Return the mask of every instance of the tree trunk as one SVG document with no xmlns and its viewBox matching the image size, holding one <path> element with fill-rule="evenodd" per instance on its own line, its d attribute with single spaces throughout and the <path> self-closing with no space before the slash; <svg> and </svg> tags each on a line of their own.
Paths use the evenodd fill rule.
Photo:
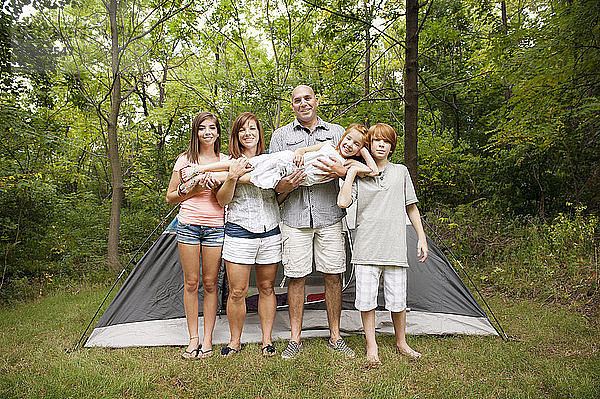
<svg viewBox="0 0 600 399">
<path fill-rule="evenodd" d="M 116 271 L 120 270 L 120 265 L 118 253 L 120 218 L 120 214 L 123 195 L 123 186 L 122 173 L 118 147 L 117 126 L 118 118 L 121 102 L 121 84 L 119 66 L 119 52 L 117 16 L 117 0 L 110 0 L 108 6 L 111 34 L 111 71 L 112 75 L 111 104 L 107 130 L 108 140 L 108 156 L 111 167 L 111 175 L 112 195 L 108 241 L 107 262 L 110 269 Z"/>
<path fill-rule="evenodd" d="M 507 15 L 506 4 L 504 0 L 502 0 L 500 6 L 501 4 L 501 10 L 502 30 L 505 36 L 508 32 L 508 24 Z M 512 95 L 511 85 L 507 80 L 505 76 L 503 76 L 504 94 L 505 98 L 508 102 Z"/>
<path fill-rule="evenodd" d="M 371 64 L 370 55 L 371 44 L 370 35 L 371 20 L 372 20 L 371 14 L 367 4 L 367 1 L 365 0 L 364 5 L 368 24 L 365 25 L 365 60 L 364 83 L 364 96 L 367 97 L 370 93 L 370 68 Z M 364 123 L 366 127 L 370 127 L 369 112 L 366 113 Z"/>
<path fill-rule="evenodd" d="M 404 162 L 409 170 L 413 183 L 416 189 L 418 180 L 417 133 L 418 107 L 418 57 L 418 14 L 419 6 L 417 0 L 406 0 L 406 38 L 405 57 L 404 82 L 405 94 L 404 131 L 405 135 L 404 140 Z"/>
</svg>

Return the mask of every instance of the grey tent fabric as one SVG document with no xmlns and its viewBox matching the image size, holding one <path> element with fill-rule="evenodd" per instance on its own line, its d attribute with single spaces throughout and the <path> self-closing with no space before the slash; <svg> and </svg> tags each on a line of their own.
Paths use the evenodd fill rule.
<svg viewBox="0 0 600 399">
<path fill-rule="evenodd" d="M 152 245 L 132 271 L 100 319 L 85 343 L 86 347 L 100 346 L 113 347 L 171 345 L 186 345 L 189 340 L 182 299 L 183 281 L 174 226 L 175 220 Z M 415 251 L 409 251 L 407 334 L 465 334 L 498 335 L 484 311 L 469 291 L 437 245 L 428 237 L 429 257 L 424 263 L 417 263 Z M 321 274 L 314 273 L 307 278 L 307 293 L 302 336 L 307 337 L 329 336 L 325 309 L 323 281 Z M 354 307 L 354 273 L 350 263 L 343 276 L 344 280 L 341 329 L 345 333 L 362 333 L 360 314 Z M 289 338 L 289 320 L 287 312 L 287 293 L 284 280 L 281 266 L 277 276 L 276 289 L 278 308 L 273 333 L 273 340 Z M 259 319 L 253 308 L 256 298 L 256 290 L 251 288 L 247 300 L 248 313 L 242 336 L 243 342 L 260 342 L 261 336 Z M 215 344 L 226 344 L 229 339 L 228 323 L 224 313 L 225 301 L 221 300 L 213 340 Z M 389 312 L 384 312 L 383 295 L 380 291 L 377 320 L 377 333 L 394 334 Z M 223 265 L 221 265 L 219 284 L 219 298 L 227 298 L 227 285 Z M 407 226 L 407 243 L 411 249 L 416 247 L 416 234 L 412 226 Z M 199 327 L 201 333 L 203 324 L 201 302 L 204 293 L 199 289 Z M 347 244 L 351 241 L 351 231 L 347 231 Z M 347 245 L 349 260 L 351 246 Z M 251 285 L 255 283 L 252 272 Z"/>
</svg>

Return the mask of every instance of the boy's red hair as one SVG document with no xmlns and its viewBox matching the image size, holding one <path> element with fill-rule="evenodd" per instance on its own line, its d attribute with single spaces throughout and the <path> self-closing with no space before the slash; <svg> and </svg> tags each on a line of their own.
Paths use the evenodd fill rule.
<svg viewBox="0 0 600 399">
<path fill-rule="evenodd" d="M 368 132 L 369 136 L 368 144 L 371 144 L 374 139 L 382 139 L 387 142 L 391 144 L 391 148 L 390 153 L 388 157 L 391 157 L 395 150 L 397 142 L 397 135 L 394 129 L 389 125 L 385 123 L 377 123 L 369 128 Z"/>
</svg>

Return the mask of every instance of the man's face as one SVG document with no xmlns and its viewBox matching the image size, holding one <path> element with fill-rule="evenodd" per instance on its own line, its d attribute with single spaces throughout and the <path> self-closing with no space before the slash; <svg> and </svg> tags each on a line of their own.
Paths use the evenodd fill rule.
<svg viewBox="0 0 600 399">
<path fill-rule="evenodd" d="M 313 90 L 307 86 L 303 85 L 296 87 L 292 93 L 292 107 L 297 118 L 300 123 L 309 123 L 317 119 L 318 100 L 315 95 Z"/>
</svg>

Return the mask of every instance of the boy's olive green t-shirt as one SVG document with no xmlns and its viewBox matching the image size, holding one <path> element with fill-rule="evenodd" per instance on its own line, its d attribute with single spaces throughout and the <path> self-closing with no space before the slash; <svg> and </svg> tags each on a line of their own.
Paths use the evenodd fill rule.
<svg viewBox="0 0 600 399">
<path fill-rule="evenodd" d="M 405 206 L 418 202 L 408 169 L 404 165 L 389 163 L 379 175 L 374 177 L 357 178 L 353 184 L 352 197 L 357 206 L 356 223 L 356 230 L 351 263 L 356 264 L 389 265 L 408 267 L 406 236 L 406 226 L 407 218 Z"/>
</svg>

